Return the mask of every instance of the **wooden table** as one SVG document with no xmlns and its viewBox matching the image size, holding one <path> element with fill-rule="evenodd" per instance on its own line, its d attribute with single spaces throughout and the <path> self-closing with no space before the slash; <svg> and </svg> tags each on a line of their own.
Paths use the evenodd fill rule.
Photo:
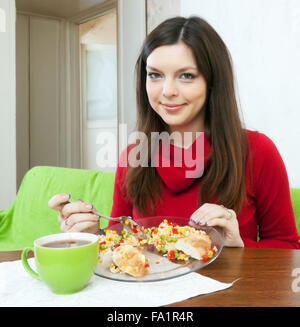
<svg viewBox="0 0 300 327">
<path fill-rule="evenodd" d="M 249 307 L 294 306 L 300 306 L 300 292 L 294 292 L 292 289 L 292 283 L 297 278 L 292 276 L 292 273 L 295 268 L 300 268 L 300 250 L 275 249 L 239 248 L 224 248 L 220 256 L 215 262 L 199 271 L 202 275 L 213 278 L 222 282 L 228 283 L 240 278 L 232 287 L 223 291 L 197 297 L 173 305 L 176 306 L 238 306 Z M 300 289 L 300 279 L 299 281 L 299 291 Z M 300 275 L 300 269 L 298 273 Z"/>
<path fill-rule="evenodd" d="M 170 307 L 181 307 L 240 306 L 262 306 L 266 307 L 277 306 L 300 306 L 300 250 L 294 250 L 272 249 L 238 248 L 224 248 L 222 252 L 215 262 L 200 270 L 198 272 L 205 276 L 213 278 L 222 282 L 228 283 L 240 278 L 231 288 L 218 292 L 200 296 L 170 305 Z M 0 262 L 7 261 L 20 260 L 21 251 L 13 251 L 11 252 L 0 252 Z M 292 273 L 295 268 L 299 268 L 297 274 L 293 277 Z M 291 288 L 293 284 L 296 291 Z M 299 276 L 299 282 L 295 279 Z M 299 290 L 297 293 L 297 284 Z"/>
</svg>

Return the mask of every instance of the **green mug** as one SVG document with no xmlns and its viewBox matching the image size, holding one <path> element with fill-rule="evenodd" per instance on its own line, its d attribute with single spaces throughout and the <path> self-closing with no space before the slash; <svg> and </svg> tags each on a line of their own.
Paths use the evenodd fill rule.
<svg viewBox="0 0 300 327">
<path fill-rule="evenodd" d="M 88 233 L 60 233 L 44 236 L 34 241 L 34 248 L 29 247 L 24 249 L 22 253 L 22 263 L 26 271 L 33 277 L 46 283 L 49 288 L 56 294 L 69 294 L 77 292 L 84 288 L 94 273 L 98 262 L 99 244 L 99 236 Z M 27 260 L 27 255 L 30 251 L 34 252 L 37 273 L 32 269 Z"/>
</svg>

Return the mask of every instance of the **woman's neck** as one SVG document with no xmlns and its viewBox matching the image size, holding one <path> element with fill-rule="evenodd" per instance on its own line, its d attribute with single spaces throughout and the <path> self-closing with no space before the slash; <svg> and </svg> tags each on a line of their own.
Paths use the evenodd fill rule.
<svg viewBox="0 0 300 327">
<path fill-rule="evenodd" d="M 170 139 L 170 143 L 178 147 L 185 148 L 185 149 L 190 147 L 199 135 L 200 132 L 186 132 L 188 131 L 183 132 L 175 131 L 177 133 L 172 134 L 172 136 Z"/>
<path fill-rule="evenodd" d="M 170 142 L 176 146 L 184 148 L 186 148 L 190 147 L 199 135 L 199 133 L 203 132 L 205 131 L 204 124 L 204 120 L 205 111 L 201 110 L 198 115 L 194 118 L 192 122 L 188 123 L 188 125 L 180 126 L 169 126 L 169 130 L 170 136 L 172 133 L 172 137 Z"/>
<path fill-rule="evenodd" d="M 187 148 L 189 148 L 201 133 L 204 132 L 204 127 L 202 128 L 196 128 L 192 130 L 188 130 L 184 128 L 180 129 L 181 128 L 170 128 L 169 132 L 171 137 L 170 139 L 170 143 L 178 147 Z"/>
</svg>

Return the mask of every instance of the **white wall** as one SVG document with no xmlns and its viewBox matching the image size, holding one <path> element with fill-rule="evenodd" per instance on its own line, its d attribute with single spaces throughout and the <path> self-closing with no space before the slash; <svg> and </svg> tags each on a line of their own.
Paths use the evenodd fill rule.
<svg viewBox="0 0 300 327">
<path fill-rule="evenodd" d="M 300 188 L 300 39 L 300 0 L 181 0 L 181 15 L 188 16 L 195 14 L 205 19 L 216 29 L 227 45 L 233 58 L 239 93 L 246 128 L 257 130 L 266 134 L 273 140 L 281 154 L 286 165 L 291 186 Z"/>
<path fill-rule="evenodd" d="M 17 165 L 17 189 L 27 170 L 38 165 L 48 165 L 75 168 L 80 167 L 80 114 L 79 69 L 79 57 L 78 26 L 63 19 L 18 13 L 16 24 L 16 127 Z"/>
<path fill-rule="evenodd" d="M 16 191 L 16 139 L 15 116 L 16 111 L 15 88 L 15 0 L 0 0 L 0 86 L 0 209 L 6 209 L 11 204 L 15 197 Z"/>
<path fill-rule="evenodd" d="M 119 123 L 127 124 L 127 136 L 131 133 L 135 126 L 136 120 L 136 101 L 134 75 L 135 64 L 139 54 L 143 42 L 146 35 L 146 17 L 145 0 L 122 0 L 118 2 L 118 73 L 119 113 Z M 122 144 L 120 144 L 120 150 L 122 150 Z"/>
</svg>

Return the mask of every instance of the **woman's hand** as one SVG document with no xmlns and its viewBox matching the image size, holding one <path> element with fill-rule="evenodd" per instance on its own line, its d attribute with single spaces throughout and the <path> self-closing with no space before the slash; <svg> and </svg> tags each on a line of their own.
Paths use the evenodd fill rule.
<svg viewBox="0 0 300 327">
<path fill-rule="evenodd" d="M 190 219 L 190 222 L 195 223 L 202 225 L 209 226 L 219 226 L 223 228 L 224 234 L 224 246 L 233 247 L 244 247 L 244 244 L 241 238 L 239 231 L 239 227 L 235 212 L 233 210 L 225 208 L 224 206 L 220 205 L 205 203 L 193 213 Z"/>
<path fill-rule="evenodd" d="M 99 230 L 99 216 L 93 213 L 93 205 L 85 203 L 80 200 L 76 202 L 69 202 L 70 195 L 66 194 L 57 194 L 50 199 L 48 203 L 49 207 L 59 212 L 58 220 L 62 232 L 85 232 L 92 233 L 96 234 Z"/>
</svg>

